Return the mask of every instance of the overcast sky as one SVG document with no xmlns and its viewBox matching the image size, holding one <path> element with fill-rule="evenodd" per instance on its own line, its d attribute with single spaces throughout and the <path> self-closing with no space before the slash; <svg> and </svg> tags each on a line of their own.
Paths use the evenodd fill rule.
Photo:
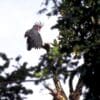
<svg viewBox="0 0 100 100">
<path fill-rule="evenodd" d="M 26 38 L 25 40 L 24 35 L 25 31 L 31 28 L 35 22 L 39 21 L 43 22 L 44 26 L 40 32 L 43 38 L 43 41 L 51 43 L 57 36 L 58 35 L 58 31 L 56 30 L 50 30 L 50 27 L 56 23 L 56 17 L 50 18 L 48 18 L 44 15 L 37 15 L 37 13 L 40 8 L 41 2 L 44 0 L 0 0 L 0 52 L 3 52 L 7 54 L 9 58 L 10 57 L 15 57 L 21 54 L 23 61 L 28 61 L 30 65 L 38 64 L 37 63 L 39 58 L 41 54 L 45 53 L 45 51 L 41 49 L 42 50 L 36 50 L 32 49 L 31 51 L 27 51 L 26 48 Z M 33 86 L 33 84 L 32 84 L 28 87 L 34 88 L 35 92 L 34 92 L 33 96 L 29 96 L 29 99 L 27 100 L 33 100 L 33 98 L 37 99 L 38 100 L 42 99 L 45 100 L 51 100 L 51 96 L 46 92 L 40 93 L 40 87 L 43 88 L 40 86 L 36 86 L 38 87 Z"/>
<path fill-rule="evenodd" d="M 33 50 L 29 52 L 26 49 L 26 38 L 25 40 L 24 35 L 25 31 L 31 28 L 35 22 L 41 20 L 39 21 L 43 22 L 44 26 L 40 32 L 43 38 L 43 41 L 46 42 L 52 42 L 52 41 L 56 36 L 57 38 L 57 30 L 50 30 L 50 26 L 56 22 L 56 17 L 50 18 L 49 19 L 44 15 L 37 15 L 37 13 L 40 8 L 41 2 L 44 0 L 0 0 L 0 52 L 4 52 L 10 56 L 10 57 L 14 56 L 14 57 L 18 55 L 22 55 L 23 57 L 23 59 L 28 60 L 30 63 L 33 62 L 33 59 L 30 58 L 33 58 L 35 56 L 37 56 L 37 58 L 35 57 L 35 59 L 34 64 L 39 57 L 41 53 L 42 52 L 46 52 L 43 50 Z"/>
</svg>

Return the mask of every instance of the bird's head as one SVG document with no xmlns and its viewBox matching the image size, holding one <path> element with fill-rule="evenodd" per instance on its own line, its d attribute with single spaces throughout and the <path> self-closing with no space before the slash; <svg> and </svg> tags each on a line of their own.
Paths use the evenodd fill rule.
<svg viewBox="0 0 100 100">
<path fill-rule="evenodd" d="M 40 30 L 43 26 L 43 25 L 40 21 L 39 23 L 35 23 L 33 26 L 34 29 L 39 32 Z"/>
</svg>

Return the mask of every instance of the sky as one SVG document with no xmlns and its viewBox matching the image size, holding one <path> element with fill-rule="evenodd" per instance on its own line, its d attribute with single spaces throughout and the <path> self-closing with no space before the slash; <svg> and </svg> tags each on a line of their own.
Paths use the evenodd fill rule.
<svg viewBox="0 0 100 100">
<path fill-rule="evenodd" d="M 56 38 L 58 34 L 58 31 L 56 30 L 50 30 L 50 27 L 55 23 L 57 18 L 56 17 L 50 18 L 48 18 L 44 15 L 37 15 L 38 10 L 40 9 L 41 3 L 44 0 L 35 0 L 37 1 L 31 0 L 0 0 L 0 48 L 0 52 L 4 52 L 8 54 L 11 57 L 16 57 L 18 55 L 22 55 L 24 60 L 26 60 L 33 64 L 35 64 L 36 60 L 40 57 L 42 51 L 43 54 L 46 51 L 42 50 L 34 50 L 34 49 L 30 51 L 30 52 L 26 50 L 26 39 L 24 37 L 25 32 L 32 27 L 35 22 L 41 21 L 44 25 L 45 26 L 41 29 L 41 33 L 40 31 L 44 44 L 45 42 L 49 43 L 53 41 L 52 40 Z M 34 58 L 35 55 L 35 59 L 34 63 L 31 62 L 33 62 L 33 58 L 31 61 L 32 56 Z M 37 59 L 36 57 L 37 55 Z"/>
<path fill-rule="evenodd" d="M 26 61 L 30 64 L 28 65 L 35 65 L 38 63 L 39 59 L 40 56 L 45 53 L 45 50 L 42 49 L 38 50 L 32 49 L 31 51 L 27 51 L 26 48 L 26 40 L 24 37 L 25 32 L 32 27 L 35 22 L 41 21 L 44 25 L 40 32 L 43 39 L 43 42 L 49 43 L 53 42 L 53 39 L 57 38 L 58 34 L 58 30 L 50 30 L 50 27 L 56 23 L 57 17 L 55 17 L 49 18 L 44 15 L 37 15 L 38 10 L 41 8 L 41 4 L 43 0 L 0 0 L 0 52 L 6 53 L 9 58 L 15 57 L 19 55 L 23 56 L 22 57 L 22 60 L 23 62 Z M 48 93 L 47 91 L 42 91 L 40 90 L 44 88 L 41 85 L 37 86 L 36 86 L 31 83 L 30 84 L 26 83 L 25 85 L 27 85 L 30 89 L 30 87 L 34 89 L 34 94 L 28 96 L 28 100 L 33 100 L 33 98 L 37 99 L 38 100 L 42 99 L 45 100 L 52 100 L 52 98 Z"/>
</svg>

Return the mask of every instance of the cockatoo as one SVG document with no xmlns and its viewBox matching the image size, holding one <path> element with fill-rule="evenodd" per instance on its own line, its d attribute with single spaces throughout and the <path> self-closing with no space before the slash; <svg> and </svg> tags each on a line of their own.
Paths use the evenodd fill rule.
<svg viewBox="0 0 100 100">
<path fill-rule="evenodd" d="M 33 48 L 37 48 L 35 49 L 41 48 L 43 43 L 40 33 L 39 34 L 41 27 L 42 29 L 42 24 L 40 23 L 35 23 L 37 24 L 33 25 L 33 27 L 25 32 L 25 37 L 27 37 L 27 50 L 31 50 Z"/>
<path fill-rule="evenodd" d="M 33 48 L 37 49 L 42 48 L 47 49 L 45 50 L 49 51 L 49 47 L 50 49 L 49 44 L 45 43 L 43 46 L 43 41 L 41 36 L 39 32 L 40 32 L 40 28 L 41 29 L 43 25 L 41 23 L 37 23 L 33 25 L 33 27 L 25 32 L 25 37 L 27 37 L 27 50 L 31 50 Z"/>
</svg>

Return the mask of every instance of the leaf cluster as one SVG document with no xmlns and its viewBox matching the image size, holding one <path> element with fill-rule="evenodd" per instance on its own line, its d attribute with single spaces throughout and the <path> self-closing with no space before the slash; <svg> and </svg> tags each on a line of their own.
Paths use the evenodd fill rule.
<svg viewBox="0 0 100 100">
<path fill-rule="evenodd" d="M 21 83 L 26 82 L 27 82 L 26 78 L 29 77 L 31 78 L 32 77 L 31 70 L 32 72 L 32 68 L 27 68 L 27 64 L 25 61 L 22 65 L 18 62 L 20 61 L 20 56 L 16 57 L 15 60 L 17 62 L 17 64 L 11 65 L 12 60 L 13 60 L 15 59 L 12 59 L 8 58 L 6 54 L 4 53 L 0 53 L 0 58 L 5 62 L 1 65 L 0 66 L 0 99 L 3 100 L 9 100 L 7 99 L 14 100 L 24 100 L 26 97 L 26 95 L 31 94 L 34 92 L 30 89 L 28 89 Z M 11 68 L 12 70 L 12 71 L 10 70 Z M 9 70 L 11 71 L 8 71 Z"/>
<path fill-rule="evenodd" d="M 56 73 L 58 76 L 63 75 L 64 79 L 63 77 L 64 82 L 68 77 L 69 76 L 70 77 L 69 82 L 70 93 L 72 93 L 73 89 L 73 81 L 75 76 L 78 75 L 80 76 L 79 79 L 80 82 L 78 83 L 77 82 L 76 91 L 80 84 L 81 80 L 83 84 L 84 87 L 85 85 L 88 90 L 88 92 L 84 94 L 84 99 L 89 100 L 99 100 L 100 98 L 100 91 L 99 78 L 98 78 L 100 74 L 99 75 L 100 67 L 99 69 L 100 63 L 100 18 L 100 14 L 99 16 L 100 8 L 100 1 L 98 0 L 61 0 L 61 2 L 59 2 L 59 0 L 56 1 L 57 6 L 55 6 L 58 16 L 60 13 L 60 17 L 58 19 L 57 24 L 52 27 L 51 29 L 57 29 L 59 30 L 59 34 L 58 41 L 59 41 L 56 46 L 54 41 L 53 46 L 48 53 L 43 56 L 40 62 L 42 67 L 40 68 L 44 69 L 44 68 L 48 69 L 48 73 L 46 74 L 47 76 L 49 75 L 53 76 Z M 80 58 L 81 60 L 83 56 L 84 62 L 85 63 L 79 66 L 78 66 Z M 49 2 L 51 0 L 44 0 L 47 1 L 46 6 Z M 53 15 L 54 8 L 52 8 L 52 12 L 51 15 Z M 82 92 L 82 85 L 80 91 Z M 68 70 L 70 68 L 73 70 Z"/>
</svg>

